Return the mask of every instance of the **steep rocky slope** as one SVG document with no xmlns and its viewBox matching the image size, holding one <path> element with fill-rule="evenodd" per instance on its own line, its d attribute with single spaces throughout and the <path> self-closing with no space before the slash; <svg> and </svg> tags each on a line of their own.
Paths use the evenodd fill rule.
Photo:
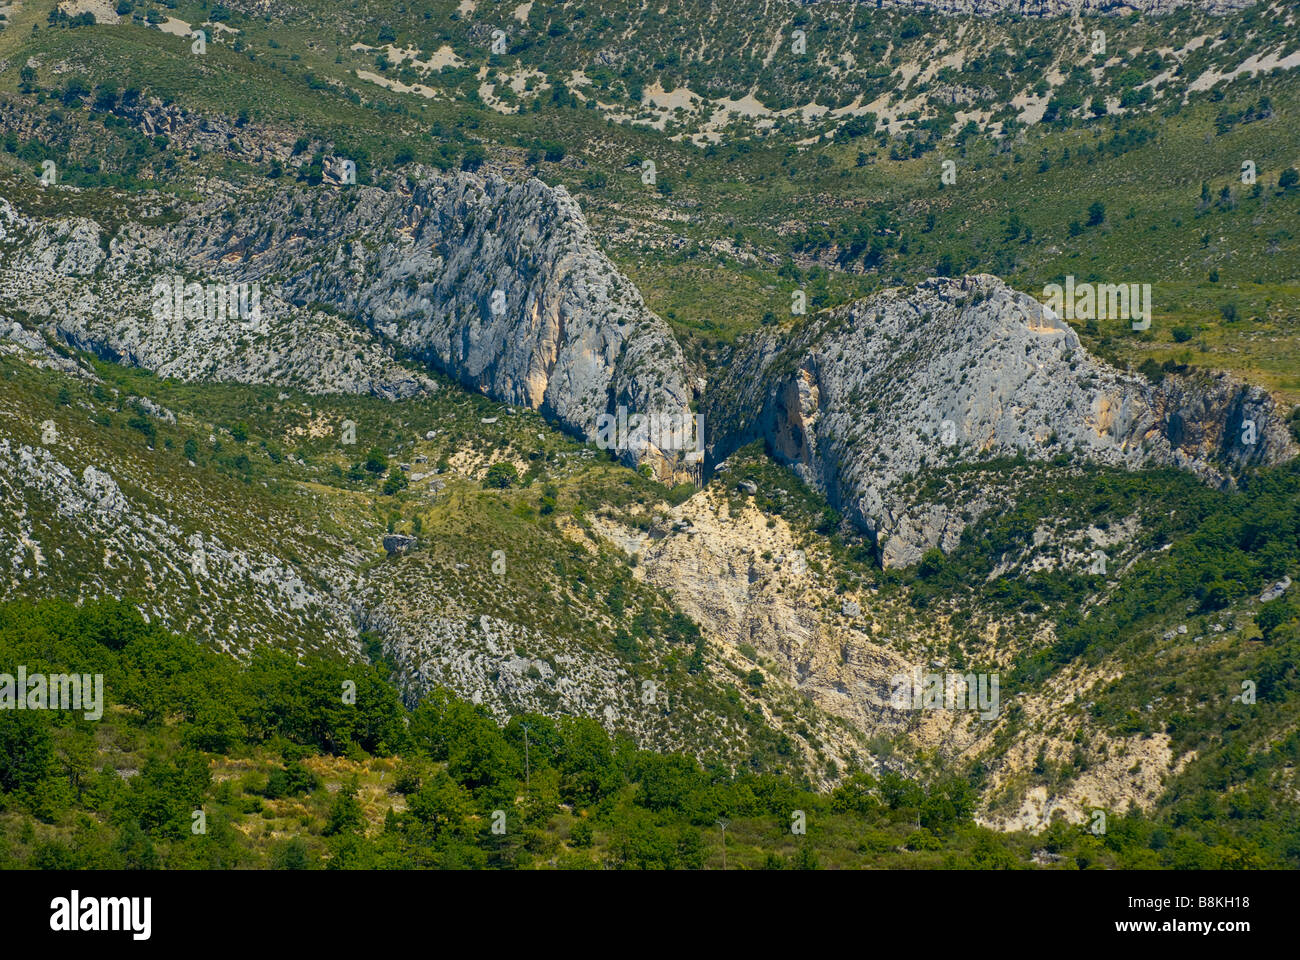
<svg viewBox="0 0 1300 960">
<path fill-rule="evenodd" d="M 1223 15 L 1252 6 L 1256 0 L 882 0 L 871 5 L 887 8 L 922 10 L 957 16 L 996 16 L 1000 15 L 1037 16 L 1077 16 L 1081 14 L 1100 14 L 1124 16 L 1136 13 L 1158 15 L 1187 7 L 1191 7 L 1216 15 Z"/>
<path fill-rule="evenodd" d="M 43 220 L 22 216 L 9 201 L 0 201 L 0 240 L 7 252 L 0 288 L 5 301 L 44 320 L 67 341 L 172 377 L 286 384 L 317 392 L 361 392 L 393 398 L 428 390 L 430 381 L 395 361 L 393 349 L 434 366 L 490 397 L 541 411 L 581 438 L 596 439 L 601 415 L 625 407 L 630 414 L 659 415 L 681 424 L 689 419 L 692 396 L 680 348 L 668 329 L 594 245 L 576 202 L 565 191 L 534 180 L 512 186 L 495 176 L 426 174 L 388 190 L 370 187 L 275 190 L 244 196 L 217 189 L 199 209 L 166 226 L 133 221 L 115 229 L 81 216 Z M 261 300 L 262 323 L 223 314 L 160 316 L 154 304 L 154 284 L 178 276 L 189 285 L 255 284 Z M 658 437 L 642 436 L 619 447 L 630 462 L 648 461 L 671 477 L 682 453 Z M 368 327 L 359 330 L 343 317 L 361 319 Z"/>
<path fill-rule="evenodd" d="M 229 311 L 175 312 L 165 316 L 154 310 L 154 282 L 172 283 L 185 234 L 170 234 L 166 228 L 132 222 L 115 235 L 93 218 L 73 216 L 46 219 L 23 216 L 9 201 L 0 196 L 0 300 L 9 311 L 29 316 L 69 344 L 176 379 L 263 383 L 294 387 L 315 393 L 338 392 L 366 393 L 389 398 L 410 396 L 431 388 L 432 382 L 397 363 L 388 349 L 338 316 L 316 309 L 298 309 L 264 289 L 259 296 L 260 322 L 253 323 Z M 224 283 L 235 279 L 227 273 L 198 277 L 192 268 L 184 277 L 187 282 Z"/>
<path fill-rule="evenodd" d="M 929 670 L 1011 671 L 1057 641 L 1052 624 L 982 604 L 915 615 L 911 598 L 852 562 L 815 521 L 791 519 L 748 474 L 720 470 L 708 489 L 670 507 L 662 487 L 631 505 L 613 492 L 638 480 L 545 428 L 537 413 L 581 439 L 594 440 L 600 414 L 622 406 L 688 415 L 694 391 L 676 339 L 597 249 L 572 197 L 539 182 L 420 171 L 385 188 L 336 184 L 243 190 L 219 183 L 190 211 L 137 203 L 115 217 L 81 191 L 47 190 L 69 209 L 35 216 L 30 198 L 0 201 L 3 354 L 46 377 L 68 374 L 83 386 L 53 401 L 54 380 L 24 381 L 5 398 L 0 484 L 13 509 L 0 538 L 13 577 L 3 595 L 147 595 L 147 614 L 238 654 L 270 637 L 288 647 L 381 650 L 409 698 L 445 684 L 500 717 L 519 710 L 587 715 L 644 743 L 738 763 L 757 755 L 828 785 L 854 766 L 913 771 L 926 755 L 986 769 L 985 819 L 1004 827 L 1043 827 L 1055 809 L 1076 820 L 1092 805 L 1151 804 L 1188 759 L 1168 738 L 1126 735 L 1090 718 L 1059 722 L 1059 705 L 1102 696 L 1123 670 L 1076 667 L 1013 691 L 1015 712 L 914 711 L 889 702 L 898 676 Z M 1212 374 L 1149 381 L 1099 362 L 1052 310 L 988 275 L 932 280 L 817 314 L 795 328 L 755 335 L 704 395 L 711 469 L 755 440 L 874 536 L 885 567 L 908 566 L 935 545 L 951 552 L 980 517 L 1097 463 L 1121 469 L 1173 465 L 1221 488 L 1246 467 L 1279 462 L 1294 452 L 1282 414 L 1264 391 Z M 260 427 L 266 474 L 219 453 L 236 433 L 158 398 L 105 392 L 96 371 L 53 338 L 184 381 L 237 381 L 304 391 L 244 395 L 240 418 L 292 416 L 292 424 Z M 1022 580 L 1043 569 L 1070 578 L 1102 546 L 1125 568 L 1159 552 L 1147 542 L 1151 518 L 1095 532 L 1089 516 L 1032 528 L 1032 545 L 1000 552 L 987 579 Z M 257 284 L 265 323 L 236 316 L 158 316 L 153 281 L 175 275 L 185 282 Z M 392 492 L 334 441 L 336 424 L 365 401 L 371 442 L 396 460 Z M 1040 756 L 1065 766 L 1081 738 L 1098 747 L 1079 776 L 1045 786 Z M 488 464 L 509 463 L 538 486 L 500 495 L 482 490 Z M 420 371 L 435 367 L 503 405 L 489 409 Z M 1050 472 L 1024 480 L 992 459 L 1019 455 Z M 175 451 L 186 433 L 208 438 L 194 467 Z M 382 556 L 384 533 L 410 536 L 411 549 Z M 650 452 L 664 480 L 680 472 L 678 458 Z"/>
<path fill-rule="evenodd" d="M 318 393 L 359 392 L 392 399 L 428 391 L 433 384 L 408 363 L 420 359 L 492 398 L 537 410 L 582 439 L 597 440 L 602 415 L 619 409 L 689 420 L 694 392 L 678 342 L 596 247 L 571 196 L 534 180 L 512 186 L 495 176 L 424 174 L 391 186 L 300 188 L 239 194 L 218 190 L 197 210 L 169 223 L 155 211 L 106 228 L 90 217 L 34 218 L 0 199 L 0 241 L 8 254 L 0 285 L 9 303 L 70 343 L 179 378 L 275 383 Z M 706 421 L 712 465 L 756 437 L 877 539 L 885 565 L 914 563 L 929 546 L 952 549 L 967 521 L 987 505 L 976 490 L 929 504 L 904 497 L 900 487 L 926 467 L 1018 453 L 1037 458 L 1070 455 L 1116 465 L 1174 464 L 1221 486 L 1246 465 L 1277 462 L 1294 452 L 1281 414 L 1264 391 L 1222 377 L 1165 377 L 1157 386 L 1090 358 L 1072 329 L 1045 307 L 988 276 L 926 282 L 911 291 L 893 291 L 819 315 L 793 332 L 757 334 L 709 392 Z M 188 283 L 252 285 L 263 292 L 261 324 L 218 313 L 158 315 L 154 283 L 177 276 Z M 643 438 L 619 438 L 626 462 L 651 462 L 664 479 L 690 476 L 681 450 L 660 450 Z"/>
<path fill-rule="evenodd" d="M 1172 464 L 1193 471 L 1210 483 L 1225 485 L 1245 465 L 1278 462 L 1294 453 L 1283 415 L 1265 391 L 1219 376 L 1190 380 L 1167 376 L 1158 386 L 1100 363 L 1084 351 L 1075 332 L 1050 309 L 989 275 L 931 281 L 911 291 L 893 291 L 822 314 L 790 336 L 758 335 L 740 355 L 710 397 L 710 463 L 716 464 L 741 445 L 762 436 L 774 454 L 877 538 L 885 565 L 914 563 L 929 546 L 954 547 L 967 521 L 986 506 L 979 490 L 963 490 L 958 498 L 934 503 L 917 502 L 900 495 L 901 486 L 926 467 L 1018 454 L 1044 459 L 1066 454 L 1112 465 Z"/>
<path fill-rule="evenodd" d="M 4 322 L 0 359 L 0 600 L 61 595 L 80 602 L 106 596 L 134 598 L 145 617 L 244 659 L 268 644 L 300 655 L 312 650 L 383 658 L 411 702 L 442 685 L 502 718 L 526 710 L 588 717 L 655 749 L 683 750 L 731 765 L 761 761 L 829 781 L 827 763 L 840 770 L 865 752 L 861 735 L 804 704 L 775 676 L 763 691 L 734 691 L 736 669 L 727 653 L 696 639 L 663 591 L 637 584 L 621 557 L 575 528 L 569 536 L 538 511 L 538 485 L 507 491 L 482 489 L 488 462 L 546 465 L 538 476 L 567 513 L 582 496 L 634 483 L 656 490 L 649 480 L 594 455 L 532 415 L 466 396 L 453 386 L 401 401 L 211 384 L 168 384 L 105 364 L 96 366 L 21 324 Z M 388 493 L 357 463 L 358 481 L 341 469 L 358 450 L 338 444 L 337 426 L 345 417 L 357 421 L 361 443 L 413 461 L 391 469 L 410 483 Z M 382 545 L 395 530 L 410 545 L 389 555 Z M 237 413 L 240 430 L 222 425 L 218 409 Z"/>
<path fill-rule="evenodd" d="M 89 389 L 74 381 L 63 386 L 64 405 L 52 404 L 41 388 L 53 374 L 34 376 L 23 368 L 55 367 L 42 352 L 10 339 L 17 348 L 4 353 L 5 385 L 0 397 L 0 501 L 5 504 L 0 529 L 0 596 L 66 594 L 80 601 L 106 595 L 139 597 L 143 613 L 231 652 L 243 653 L 274 638 L 288 648 L 356 651 L 356 635 L 350 605 L 364 551 L 356 541 L 310 516 L 322 508 L 320 496 L 306 491 L 271 491 L 187 464 L 179 452 L 145 445 L 144 436 L 184 429 L 215 439 L 216 426 L 196 424 L 143 397 L 125 395 L 83 370 L 78 377 Z M 135 417 L 134 442 L 123 444 L 123 415 L 111 430 L 116 407 Z M 29 331 L 24 339 L 35 345 L 40 338 Z"/>
<path fill-rule="evenodd" d="M 577 204 L 563 187 L 551 188 L 536 180 L 510 185 L 497 176 L 460 173 L 452 176 L 424 175 L 391 191 L 360 187 L 354 194 L 279 192 L 239 214 L 226 230 L 213 219 L 187 254 L 191 264 L 230 262 L 254 277 L 281 277 L 283 295 L 295 303 L 323 302 L 366 320 L 379 333 L 485 395 L 544 412 L 580 437 L 594 438 L 599 415 L 622 405 L 635 412 L 687 415 L 691 398 L 680 349 L 665 324 L 647 310 L 638 292 L 595 247 Z M 300 208 L 309 202 L 312 208 L 305 229 Z"/>
</svg>

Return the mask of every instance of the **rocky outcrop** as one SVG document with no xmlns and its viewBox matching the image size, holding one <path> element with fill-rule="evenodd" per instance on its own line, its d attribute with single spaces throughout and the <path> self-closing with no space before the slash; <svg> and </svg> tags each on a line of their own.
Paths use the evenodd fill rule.
<svg viewBox="0 0 1300 960">
<path fill-rule="evenodd" d="M 0 199 L 0 245 L 7 247 L 0 296 L 49 322 L 67 342 L 174 377 L 280 383 L 320 392 L 364 392 L 400 398 L 430 388 L 432 383 L 395 360 L 398 353 L 423 361 L 490 397 L 541 411 L 583 439 L 595 440 L 601 415 L 623 408 L 633 414 L 689 419 L 692 394 L 681 350 L 667 325 L 647 309 L 639 293 L 597 248 L 575 200 L 563 188 L 464 173 L 445 176 L 426 171 L 397 187 L 296 188 L 253 195 L 216 195 L 176 224 L 156 227 L 133 221 L 110 236 L 97 222 L 82 218 L 30 221 Z M 262 314 L 259 324 L 210 309 L 205 316 L 156 308 L 155 283 L 173 277 L 208 288 L 239 284 L 256 289 Z M 674 474 L 682 452 L 651 437 L 648 445 L 616 439 L 627 462 L 653 462 L 666 477 Z"/>
<path fill-rule="evenodd" d="M 358 555 L 346 542 L 312 543 L 282 516 L 260 517 L 266 543 L 250 543 L 238 525 L 239 510 L 213 509 L 220 496 L 201 478 L 158 475 L 147 464 L 115 462 L 82 463 L 93 446 L 81 437 L 57 432 L 47 445 L 0 438 L 0 501 L 6 506 L 0 521 L 0 601 L 23 595 L 65 594 L 79 600 L 108 595 L 139 597 L 143 614 L 200 637 L 222 649 L 242 653 L 270 640 L 303 648 L 323 645 L 338 651 L 355 648 L 356 631 L 347 605 L 341 599 L 353 586 Z M 297 562 L 311 570 L 310 575 L 274 551 L 279 542 L 294 542 Z"/>
<path fill-rule="evenodd" d="M 708 463 L 717 463 L 746 442 L 762 437 L 772 452 L 876 538 L 885 565 L 911 564 L 929 547 L 954 547 L 967 520 L 983 508 L 978 489 L 937 504 L 904 497 L 904 484 L 924 469 L 1018 454 L 1041 460 L 1064 455 L 1115 466 L 1176 465 L 1220 486 L 1245 466 L 1276 462 L 1295 454 L 1282 415 L 1266 392 L 1219 375 L 1190 378 L 1166 377 L 1159 386 L 1091 358 L 1072 329 L 1048 308 L 989 275 L 930 280 L 909 291 L 892 291 L 822 314 L 786 339 L 761 333 L 733 363 L 707 413 L 712 429 Z"/>
<path fill-rule="evenodd" d="M 1260 595 L 1259 600 L 1263 604 L 1277 599 L 1282 596 L 1289 590 L 1292 585 L 1292 581 L 1290 577 L 1284 577 L 1264 590 Z"/>
<path fill-rule="evenodd" d="M 401 534 L 388 534 L 383 539 L 383 548 L 389 556 L 400 556 L 410 551 L 417 544 L 417 539 L 412 536 Z"/>
<path fill-rule="evenodd" d="M 389 347 L 335 313 L 286 303 L 270 289 L 257 289 L 258 317 L 245 317 L 203 299 L 198 310 L 160 310 L 154 284 L 178 278 L 206 289 L 244 280 L 228 269 L 208 270 L 182 265 L 193 234 L 181 227 L 165 228 L 129 223 L 112 236 L 95 220 L 77 217 L 41 219 L 25 217 L 0 196 L 0 301 L 68 344 L 108 359 L 144 367 L 164 376 L 187 381 L 210 380 L 290 386 L 312 393 L 365 393 L 393 400 L 434 389 L 434 381 L 398 362 Z"/>
</svg>

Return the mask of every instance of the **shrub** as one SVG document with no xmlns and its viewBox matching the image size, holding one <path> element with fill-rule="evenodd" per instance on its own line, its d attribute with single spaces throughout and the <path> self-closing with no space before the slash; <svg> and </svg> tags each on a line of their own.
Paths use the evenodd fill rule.
<svg viewBox="0 0 1300 960">
<path fill-rule="evenodd" d="M 483 487 L 498 489 L 508 489 L 517 483 L 519 478 L 518 472 L 513 464 L 506 462 L 498 462 L 490 466 L 483 481 Z"/>
</svg>

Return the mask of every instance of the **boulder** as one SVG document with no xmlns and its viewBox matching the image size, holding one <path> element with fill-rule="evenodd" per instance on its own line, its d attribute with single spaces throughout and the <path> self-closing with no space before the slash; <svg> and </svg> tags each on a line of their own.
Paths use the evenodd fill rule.
<svg viewBox="0 0 1300 960">
<path fill-rule="evenodd" d="M 396 556 L 408 553 L 417 543 L 417 538 L 403 534 L 388 534 L 383 539 L 383 546 L 389 556 Z"/>
<path fill-rule="evenodd" d="M 1284 576 L 1282 579 L 1263 591 L 1259 598 L 1260 602 L 1269 602 L 1282 596 L 1292 586 L 1292 581 L 1289 576 Z"/>
</svg>

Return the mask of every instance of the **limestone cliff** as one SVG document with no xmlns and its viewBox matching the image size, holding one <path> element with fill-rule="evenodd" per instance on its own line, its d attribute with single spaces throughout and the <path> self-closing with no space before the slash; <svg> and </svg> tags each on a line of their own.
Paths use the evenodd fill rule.
<svg viewBox="0 0 1300 960">
<path fill-rule="evenodd" d="M 1071 328 L 1046 307 L 989 275 L 926 281 L 910 291 L 891 291 L 824 313 L 790 335 L 759 334 L 739 356 L 711 399 L 709 463 L 717 463 L 743 444 L 761 436 L 775 455 L 877 538 L 884 565 L 907 565 L 931 547 L 952 548 L 970 516 L 980 511 L 979 491 L 966 491 L 960 500 L 929 503 L 904 498 L 899 488 L 922 469 L 1020 454 L 1043 460 L 1064 455 L 1117 466 L 1172 465 L 1191 470 L 1213 485 L 1229 485 L 1235 472 L 1248 465 L 1277 462 L 1295 453 L 1281 413 L 1266 392 L 1219 374 L 1192 379 L 1167 377 L 1158 385 L 1106 365 L 1088 354 Z"/>
<path fill-rule="evenodd" d="M 638 292 L 598 249 L 572 196 L 535 180 L 510 185 L 497 176 L 426 174 L 388 189 L 364 186 L 216 194 L 175 222 L 155 226 L 141 217 L 113 229 L 87 218 L 30 219 L 0 199 L 0 242 L 6 253 L 0 281 L 3 300 L 41 319 L 68 342 L 178 378 L 273 383 L 319 392 L 361 392 L 394 399 L 427 390 L 433 383 L 401 358 L 423 361 L 490 397 L 541 411 L 581 438 L 596 440 L 601 415 L 609 412 L 689 418 L 692 398 L 681 350 L 666 324 L 646 307 Z M 205 288 L 234 283 L 257 288 L 262 315 L 260 323 L 210 310 L 199 317 L 177 310 L 164 317 L 154 308 L 155 284 L 176 276 Z M 625 461 L 653 463 L 666 476 L 673 475 L 684 451 L 615 437 Z"/>
</svg>

